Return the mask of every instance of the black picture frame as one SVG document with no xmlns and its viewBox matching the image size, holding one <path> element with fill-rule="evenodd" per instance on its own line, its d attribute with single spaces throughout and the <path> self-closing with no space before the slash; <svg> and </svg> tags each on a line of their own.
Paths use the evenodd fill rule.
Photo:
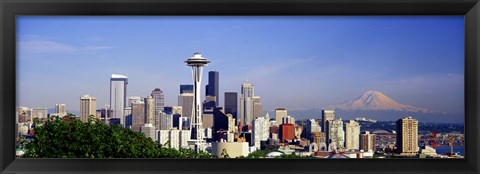
<svg viewBox="0 0 480 174">
<path fill-rule="evenodd" d="M 480 5 L 478 0 L 201 0 L 103 0 L 0 0 L 1 25 L 0 30 L 1 45 L 0 50 L 1 57 L 0 62 L 0 134 L 0 173 L 113 173 L 117 172 L 128 173 L 465 173 L 479 173 L 480 140 L 479 121 L 479 91 L 480 25 Z M 363 160 L 347 159 L 330 160 L 316 159 L 270 159 L 266 160 L 258 159 L 168 159 L 15 159 L 14 127 L 15 123 L 15 83 L 16 75 L 15 52 L 16 48 L 15 19 L 19 15 L 182 15 L 465 15 L 465 108 L 466 115 L 465 126 L 465 159 L 367 159 Z"/>
</svg>

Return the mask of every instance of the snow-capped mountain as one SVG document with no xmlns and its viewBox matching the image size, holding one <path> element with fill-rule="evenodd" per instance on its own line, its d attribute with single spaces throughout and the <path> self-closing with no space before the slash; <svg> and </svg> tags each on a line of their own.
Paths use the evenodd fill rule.
<svg viewBox="0 0 480 174">
<path fill-rule="evenodd" d="M 442 113 L 437 111 L 433 111 L 423 108 L 413 106 L 399 103 L 393 99 L 380 92 L 376 91 L 368 91 L 364 93 L 364 94 L 357 98 L 340 104 L 326 107 L 332 109 L 339 109 L 348 111 L 357 110 L 373 110 L 378 111 L 385 110 L 400 111 L 404 112 L 427 113 Z"/>
</svg>

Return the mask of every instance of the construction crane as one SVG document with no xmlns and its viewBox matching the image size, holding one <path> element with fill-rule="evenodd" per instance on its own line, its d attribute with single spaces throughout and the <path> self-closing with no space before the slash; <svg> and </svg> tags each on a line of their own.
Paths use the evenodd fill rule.
<svg viewBox="0 0 480 174">
<path fill-rule="evenodd" d="M 437 130 L 435 126 L 434 129 L 432 133 L 432 135 L 430 135 L 428 143 L 432 148 L 434 148 L 438 147 L 439 144 L 437 138 Z"/>
<path fill-rule="evenodd" d="M 318 146 L 319 145 L 320 139 L 320 130 L 317 126 L 317 131 L 315 133 L 315 142 Z"/>
</svg>

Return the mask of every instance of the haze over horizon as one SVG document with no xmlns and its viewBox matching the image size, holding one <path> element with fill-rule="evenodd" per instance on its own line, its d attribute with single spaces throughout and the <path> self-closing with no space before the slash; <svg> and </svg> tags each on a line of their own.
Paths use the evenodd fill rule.
<svg viewBox="0 0 480 174">
<path fill-rule="evenodd" d="M 97 98 L 97 108 L 109 103 L 109 82 L 111 74 L 121 74 L 129 77 L 127 96 L 147 97 L 155 87 L 164 90 L 166 105 L 177 105 L 179 84 L 192 84 L 191 70 L 182 62 L 198 51 L 212 62 L 204 69 L 202 81 L 202 101 L 204 98 L 205 86 L 208 82 L 208 71 L 215 70 L 220 73 L 220 106 L 223 106 L 223 92 L 240 92 L 240 85 L 248 79 L 255 87 L 255 95 L 260 96 L 265 111 L 281 107 L 289 109 L 307 109 L 342 103 L 356 98 L 369 90 L 379 91 L 401 103 L 432 110 L 458 114 L 464 112 L 464 25 L 463 16 L 385 16 L 381 17 L 361 16 L 273 17 L 99 17 L 19 16 L 17 22 L 17 106 L 53 108 L 56 103 L 66 103 L 68 110 L 79 110 L 79 97 L 89 93 Z"/>
</svg>

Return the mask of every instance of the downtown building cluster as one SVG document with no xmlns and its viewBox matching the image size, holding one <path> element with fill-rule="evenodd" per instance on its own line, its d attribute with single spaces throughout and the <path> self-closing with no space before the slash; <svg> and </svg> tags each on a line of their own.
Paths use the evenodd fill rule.
<svg viewBox="0 0 480 174">
<path fill-rule="evenodd" d="M 183 84 L 179 86 L 177 105 L 166 106 L 161 88 L 155 88 L 148 96 L 128 96 L 128 76 L 112 74 L 110 80 L 110 104 L 98 109 L 95 96 L 85 95 L 80 97 L 80 113 L 77 119 L 87 122 L 91 116 L 109 125 L 115 124 L 139 132 L 163 145 L 176 149 L 187 148 L 208 152 L 219 157 L 234 157 L 245 156 L 257 150 L 271 150 L 278 151 L 284 154 L 294 154 L 300 156 L 309 156 L 321 158 L 359 158 L 372 157 L 377 147 L 376 135 L 367 131 L 361 132 L 359 123 L 353 119 L 345 122 L 340 118 L 336 119 L 334 110 L 322 110 L 320 119 L 297 120 L 284 108 L 277 108 L 272 119 L 268 113 L 263 116 L 263 107 L 260 96 L 255 95 L 255 86 L 248 81 L 240 86 L 240 93 L 234 92 L 224 92 L 224 106 L 219 106 L 219 71 L 208 71 L 208 83 L 205 87 L 205 98 L 200 102 L 201 67 L 209 62 L 196 52 L 193 57 L 186 61 L 187 65 L 192 67 L 194 84 Z M 410 117 L 406 117 L 397 121 L 397 140 L 395 148 L 402 155 L 418 154 L 418 121 Z M 48 113 L 47 108 L 38 108 L 30 109 L 22 106 L 17 109 L 17 135 L 27 135 L 31 127 L 31 121 L 35 118 L 46 118 L 50 116 L 63 116 L 67 115 L 65 104 L 56 104 L 56 113 Z M 274 157 L 281 153 L 269 153 L 268 157 Z"/>
</svg>

